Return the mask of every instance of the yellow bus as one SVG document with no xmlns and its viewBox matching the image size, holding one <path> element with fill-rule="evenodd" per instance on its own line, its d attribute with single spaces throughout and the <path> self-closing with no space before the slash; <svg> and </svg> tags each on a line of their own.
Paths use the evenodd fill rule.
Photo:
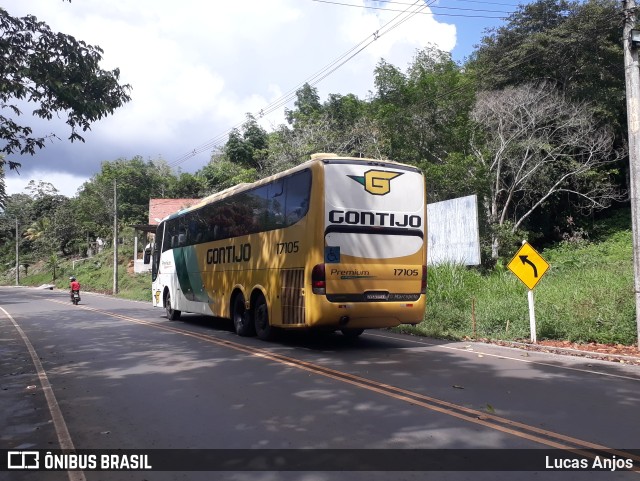
<svg viewBox="0 0 640 481">
<path fill-rule="evenodd" d="M 310 160 L 298 166 L 251 184 L 241 184 L 203 199 L 199 203 L 163 219 L 157 228 L 152 265 L 152 294 L 154 306 L 164 308 L 170 320 L 178 319 L 183 311 L 232 319 L 237 334 L 269 340 L 277 329 L 299 329 L 320 328 L 342 332 L 345 336 L 357 337 L 366 329 L 420 323 L 424 317 L 426 288 L 426 223 L 425 184 L 421 172 L 415 167 L 390 161 L 344 157 L 333 154 L 313 154 Z"/>
</svg>

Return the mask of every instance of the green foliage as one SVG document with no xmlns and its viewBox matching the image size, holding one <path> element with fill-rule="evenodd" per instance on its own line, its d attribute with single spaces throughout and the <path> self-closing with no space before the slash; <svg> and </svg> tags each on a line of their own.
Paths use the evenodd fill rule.
<svg viewBox="0 0 640 481">
<path fill-rule="evenodd" d="M 538 0 L 521 6 L 507 20 L 505 25 L 489 31 L 474 54 L 469 67 L 476 71 L 482 89 L 497 89 L 543 79 L 553 82 L 574 101 L 588 100 L 599 118 L 605 121 L 617 131 L 622 132 L 625 120 L 624 70 L 622 43 L 620 39 L 621 27 L 618 19 L 623 16 L 621 3 L 613 0 L 589 0 L 585 2 L 575 1 Z"/>
<path fill-rule="evenodd" d="M 206 181 L 207 189 L 211 192 L 217 192 L 231 187 L 244 182 L 252 182 L 257 180 L 258 176 L 255 169 L 247 169 L 231 161 L 221 158 L 218 160 L 212 161 L 200 170 L 199 175 Z"/>
<path fill-rule="evenodd" d="M 119 85 L 119 70 L 106 71 L 99 67 L 103 52 L 99 47 L 89 45 L 68 35 L 51 31 L 48 25 L 31 15 L 21 18 L 12 17 L 0 7 L 0 56 L 4 59 L 0 64 L 0 77 L 2 84 L 0 91 L 0 109 L 10 109 L 13 119 L 0 115 L 0 137 L 6 143 L 0 150 L 7 153 L 33 154 L 45 145 L 46 137 L 34 136 L 31 127 L 18 124 L 14 119 L 22 113 L 20 107 L 25 100 L 35 103 L 38 107 L 32 112 L 36 116 L 49 120 L 55 115 L 66 114 L 66 122 L 71 129 L 69 141 L 84 140 L 78 131 L 87 131 L 91 123 L 104 117 L 130 100 L 128 93 L 129 85 Z M 19 164 L 9 160 L 10 169 L 16 168 Z M 6 161 L 0 158 L 0 165 Z"/>
<path fill-rule="evenodd" d="M 118 217 L 122 225 L 145 224 L 148 220 L 149 199 L 156 197 L 176 197 L 180 194 L 200 194 L 205 184 L 198 176 L 181 174 L 178 178 L 160 162 L 144 161 L 138 156 L 131 159 L 120 159 L 113 161 L 106 161 L 102 163 L 100 172 L 82 186 L 78 192 L 76 208 L 76 218 L 80 231 L 103 237 L 108 236 L 112 228 L 113 214 L 114 182 L 117 189 Z"/>
<path fill-rule="evenodd" d="M 27 188 L 28 194 L 15 194 L 8 197 L 3 214 L 0 218 L 0 265 L 13 265 L 12 259 L 15 251 L 15 219 L 19 224 L 19 245 L 21 256 L 36 259 L 55 253 L 62 256 L 86 255 L 88 243 L 97 237 L 108 238 L 112 237 L 113 221 L 113 198 L 114 180 L 117 184 L 119 225 L 147 224 L 149 199 L 154 197 L 202 198 L 207 192 L 206 178 L 197 174 L 173 173 L 164 161 L 145 162 L 139 156 L 129 160 L 121 159 L 111 162 L 103 162 L 100 172 L 80 188 L 76 197 L 70 199 L 57 193 L 57 189 L 49 183 L 32 181 Z"/>
<path fill-rule="evenodd" d="M 488 177 L 483 165 L 475 161 L 473 157 L 455 152 L 447 156 L 445 163 L 420 162 L 419 166 L 425 175 L 429 203 L 436 202 L 476 194 L 481 198 L 485 196 L 488 190 Z"/>
<path fill-rule="evenodd" d="M 563 206 L 571 212 L 606 208 L 614 201 L 623 200 L 622 192 L 612 180 L 610 166 L 621 157 L 621 152 L 613 147 L 613 135 L 609 129 L 599 127 L 586 103 L 571 103 L 557 90 L 543 83 L 539 85 L 529 84 L 506 88 L 500 91 L 480 92 L 471 116 L 483 135 L 471 142 L 477 162 L 482 164 L 491 177 L 485 202 L 490 206 L 486 214 L 489 225 L 503 226 L 508 219 L 513 220 L 513 228 L 530 228 L 529 218 L 546 204 L 548 213 L 563 213 Z M 499 239 L 493 236 L 492 258 L 499 255 Z"/>
<path fill-rule="evenodd" d="M 51 272 L 52 276 L 52 281 L 55 281 L 57 278 L 57 274 L 60 268 L 60 260 L 55 252 L 49 256 L 46 261 L 46 265 L 47 269 Z"/>
<path fill-rule="evenodd" d="M 260 126 L 252 115 L 247 115 L 247 119 L 240 130 L 233 129 L 226 144 L 223 149 L 224 157 L 229 161 L 245 169 L 254 169 L 260 171 L 264 169 L 264 161 L 267 155 L 268 136 L 266 131 Z"/>
<path fill-rule="evenodd" d="M 207 185 L 205 179 L 201 176 L 182 172 L 177 177 L 171 174 L 164 178 L 167 185 L 167 192 L 160 192 L 159 196 L 171 198 L 200 198 L 205 196 L 206 194 Z"/>
<path fill-rule="evenodd" d="M 351 94 L 345 95 L 331 94 L 325 103 L 321 104 L 316 89 L 306 84 L 296 92 L 295 110 L 287 111 L 287 118 L 292 128 L 282 124 L 269 137 L 265 174 L 271 174 L 296 165 L 309 158 L 309 154 L 320 152 L 334 152 L 345 156 L 381 158 L 385 156 L 380 149 L 381 141 L 381 133 L 374 119 L 367 115 L 368 103 Z"/>
<path fill-rule="evenodd" d="M 311 86 L 306 82 L 296 93 L 296 100 L 294 103 L 295 108 L 292 110 L 286 110 L 285 112 L 288 123 L 297 128 L 304 128 L 304 126 L 315 121 L 319 116 L 322 109 L 319 96 L 316 88 Z"/>
<path fill-rule="evenodd" d="M 553 267 L 536 290 L 540 336 L 629 342 L 633 339 L 629 260 L 628 217 L 623 212 L 616 223 L 605 222 L 606 214 L 584 215 L 572 192 L 604 193 L 614 200 L 614 183 L 625 188 L 625 169 L 621 164 L 592 168 L 565 182 L 562 195 L 543 196 L 586 151 L 574 146 L 518 179 L 519 166 L 506 168 L 504 162 L 524 159 L 527 153 L 547 154 L 557 148 L 557 119 L 576 120 L 568 105 L 581 105 L 594 120 L 591 125 L 615 132 L 612 153 L 617 154 L 625 139 L 624 77 L 618 18 L 622 7 L 612 0 L 567 1 L 539 0 L 519 7 L 503 26 L 489 32 L 467 65 L 456 64 L 448 53 L 432 47 L 417 51 L 406 71 L 381 60 L 373 73 L 375 89 L 366 101 L 351 95 L 330 94 L 323 103 L 316 88 L 306 84 L 297 91 L 294 109 L 286 111 L 286 123 L 268 134 L 251 115 L 213 156 L 211 162 L 195 174 L 173 172 L 165 160 L 145 161 L 139 157 L 104 162 L 99 172 L 71 200 L 59 195 L 49 183 L 33 183 L 27 194 L 6 196 L 0 181 L 0 202 L 4 202 L 4 215 L 0 217 L 0 263 L 11 267 L 16 238 L 15 219 L 19 221 L 18 243 L 23 257 L 33 264 L 27 279 L 44 283 L 52 274 L 37 267 L 37 260 L 54 255 L 60 260 L 57 275 L 72 269 L 64 256 L 82 254 L 94 237 L 110 238 L 113 220 L 113 182 L 117 182 L 119 226 L 147 222 L 149 198 L 200 197 L 298 165 L 316 151 L 359 157 L 387 158 L 419 166 L 425 174 L 430 202 L 471 194 L 480 196 L 482 249 L 495 262 L 480 271 L 455 265 L 430 268 L 427 318 L 418 331 L 454 338 L 473 335 L 469 320 L 475 311 L 477 337 L 526 338 L 528 334 L 526 298 L 522 284 L 504 267 L 523 239 L 562 243 L 545 251 Z M 33 17 L 14 19 L 0 8 L 0 52 L 7 61 L 0 66 L 0 106 L 18 119 L 20 102 L 30 98 L 38 105 L 35 114 L 46 119 L 63 112 L 69 120 L 72 141 L 81 139 L 78 131 L 129 101 L 128 86 L 118 85 L 118 71 L 106 72 L 99 68 L 102 50 L 53 31 Z M 559 92 L 551 104 L 565 106 L 540 125 L 543 132 L 555 132 L 556 137 L 532 136 L 528 125 L 496 170 L 493 160 L 505 136 L 486 121 L 472 122 L 479 100 L 492 98 L 495 106 L 506 106 L 506 96 L 528 84 L 538 86 L 543 79 Z M 0 137 L 7 142 L 2 152 L 34 153 L 46 139 L 32 134 L 31 128 L 0 115 Z M 75 267 L 89 289 L 110 292 L 112 282 L 108 255 Z M 146 301 L 150 279 L 126 274 L 124 267 L 120 272 L 122 289 L 137 290 Z M 523 111 L 509 106 L 507 116 Z M 526 104 L 529 111 L 542 102 Z M 0 180 L 5 159 L 0 158 Z"/>
<path fill-rule="evenodd" d="M 323 106 L 323 110 L 330 120 L 332 125 L 332 130 L 339 131 L 346 131 L 352 128 L 357 122 L 365 114 L 366 104 L 353 94 L 342 95 L 338 94 L 329 94 L 328 99 Z"/>
<path fill-rule="evenodd" d="M 457 152 L 464 156 L 467 151 L 470 132 L 468 115 L 474 102 L 474 84 L 473 77 L 466 75 L 463 69 L 453 61 L 448 53 L 431 47 L 417 52 L 406 74 L 402 73 L 398 68 L 381 60 L 375 70 L 375 95 L 371 103 L 371 114 L 381 126 L 385 136 L 388 136 L 389 151 L 384 153 L 395 160 L 416 164 L 423 162 L 446 165 L 446 159 L 450 153 Z"/>
<path fill-rule="evenodd" d="M 492 245 L 488 239 L 496 239 L 499 247 L 498 252 L 498 257 L 494 258 L 491 262 L 506 265 L 521 246 L 523 241 L 535 242 L 538 236 L 533 233 L 521 229 L 515 228 L 511 221 L 505 221 L 502 225 L 498 224 L 491 225 L 488 229 L 492 235 L 486 236 L 481 242 L 481 248 L 483 253 L 483 257 L 487 259 L 491 258 L 492 250 Z"/>
<path fill-rule="evenodd" d="M 552 267 L 534 290 L 538 339 L 555 339 L 584 342 L 619 343 L 629 345 L 636 343 L 635 307 L 634 300 L 631 232 L 627 230 L 614 232 L 601 242 L 579 243 L 564 242 L 541 253 Z M 427 310 L 424 322 L 414 328 L 402 327 L 402 331 L 452 339 L 477 338 L 527 340 L 530 335 L 526 287 L 502 265 L 498 264 L 495 269 L 484 274 L 475 269 L 454 265 L 431 267 L 428 272 Z M 472 319 L 475 312 L 476 330 L 474 334 Z"/>
<path fill-rule="evenodd" d="M 43 263 L 35 263 L 30 266 L 27 274 L 21 272 L 20 281 L 21 285 L 36 286 L 53 283 L 58 289 L 69 290 L 69 276 L 75 276 L 81 284 L 83 291 L 105 294 L 111 294 L 113 290 L 113 251 L 110 247 L 101 253 L 89 259 L 74 262 L 70 259 L 57 259 L 56 266 L 56 279 L 52 280 L 51 269 L 49 265 L 51 258 Z M 151 301 L 150 297 L 151 273 L 136 274 L 129 273 L 127 267 L 133 253 L 131 246 L 127 244 L 119 247 L 119 257 L 118 282 L 119 290 L 118 297 L 149 302 Z M 4 284 L 12 284 L 14 279 L 9 276 L 5 276 Z"/>
</svg>

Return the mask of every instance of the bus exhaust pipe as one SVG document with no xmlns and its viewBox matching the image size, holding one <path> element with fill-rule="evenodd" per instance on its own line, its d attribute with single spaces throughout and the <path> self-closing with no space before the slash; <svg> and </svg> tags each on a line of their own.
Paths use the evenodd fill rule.
<svg viewBox="0 0 640 481">
<path fill-rule="evenodd" d="M 339 326 L 344 327 L 342 326 L 346 326 L 349 322 L 350 320 L 349 316 L 342 316 L 339 320 Z"/>
</svg>

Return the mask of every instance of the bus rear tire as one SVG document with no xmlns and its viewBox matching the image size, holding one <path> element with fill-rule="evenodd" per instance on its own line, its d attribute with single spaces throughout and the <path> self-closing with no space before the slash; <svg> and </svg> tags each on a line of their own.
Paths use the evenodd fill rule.
<svg viewBox="0 0 640 481">
<path fill-rule="evenodd" d="M 255 334 L 254 327 L 247 312 L 244 297 L 242 293 L 239 293 L 234 296 L 232 303 L 232 317 L 235 331 L 239 336 L 246 337 L 252 336 Z"/>
<path fill-rule="evenodd" d="M 342 335 L 349 339 L 355 339 L 359 337 L 364 331 L 364 329 L 352 328 L 343 328 L 345 329 L 341 329 Z"/>
<path fill-rule="evenodd" d="M 259 339 L 266 341 L 272 340 L 274 335 L 273 329 L 269 322 L 268 311 L 266 301 L 261 294 L 256 300 L 253 310 L 253 315 L 256 333 Z"/>
<path fill-rule="evenodd" d="M 168 292 L 166 298 L 165 302 L 166 316 L 168 320 L 177 320 L 179 319 L 181 315 L 181 311 L 173 309 L 171 303 L 171 298 L 169 293 Z"/>
</svg>

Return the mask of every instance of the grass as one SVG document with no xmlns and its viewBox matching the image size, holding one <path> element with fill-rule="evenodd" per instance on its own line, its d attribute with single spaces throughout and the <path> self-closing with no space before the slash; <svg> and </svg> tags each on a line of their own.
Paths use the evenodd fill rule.
<svg viewBox="0 0 640 481">
<path fill-rule="evenodd" d="M 538 340 L 555 339 L 577 342 L 595 342 L 630 345 L 636 343 L 637 336 L 633 282 L 632 245 L 631 232 L 627 230 L 614 232 L 598 242 L 573 244 L 563 243 L 540 253 L 551 266 L 534 290 Z M 487 274 L 459 265 L 443 265 L 430 268 L 428 274 L 427 309 L 424 322 L 414 327 L 403 327 L 400 331 L 449 339 L 478 338 L 509 340 L 530 339 L 527 288 L 507 268 L 499 267 Z"/>
<path fill-rule="evenodd" d="M 52 284 L 61 289 L 68 289 L 69 277 L 73 275 L 78 278 L 83 290 L 108 294 L 113 294 L 113 250 L 107 249 L 92 258 L 75 262 L 75 267 L 72 260 L 61 260 L 56 271 L 56 280 L 52 276 L 52 272 L 41 263 L 31 266 L 26 276 L 22 270 L 20 277 L 20 285 L 29 286 L 39 286 L 45 284 Z M 151 273 L 136 274 L 128 272 L 128 265 L 133 256 L 132 248 L 126 248 L 119 249 L 118 262 L 118 297 L 151 302 Z M 15 274 L 11 273 L 10 278 L 2 278 L 4 285 L 11 285 L 15 283 Z"/>
</svg>

